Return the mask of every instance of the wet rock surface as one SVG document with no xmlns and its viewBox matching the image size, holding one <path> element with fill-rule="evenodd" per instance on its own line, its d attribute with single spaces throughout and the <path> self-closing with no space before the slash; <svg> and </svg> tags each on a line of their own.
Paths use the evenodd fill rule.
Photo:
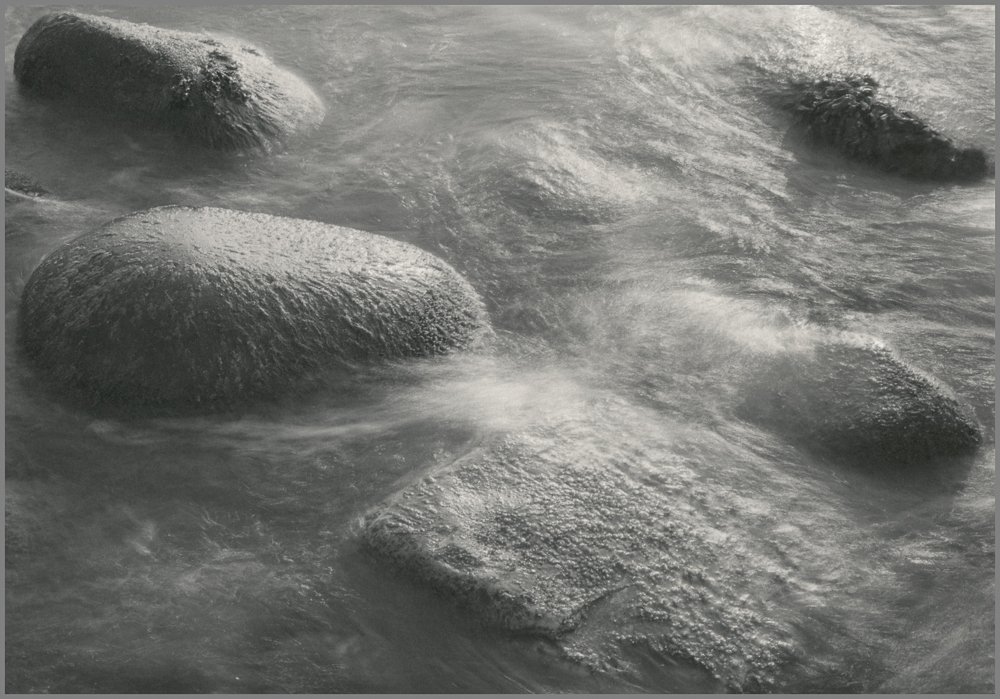
<svg viewBox="0 0 1000 699">
<path fill-rule="evenodd" d="M 5 168 L 5 192 L 9 195 L 13 195 L 18 198 L 25 197 L 37 197 L 47 194 L 47 190 L 34 180 L 23 173 Z"/>
<path fill-rule="evenodd" d="M 204 34 L 168 30 L 119 20 L 68 12 L 45 15 L 33 24 L 22 38 L 15 52 L 14 75 L 23 90 L 35 96 L 63 99 L 94 108 L 101 112 L 132 118 L 145 127 L 151 126 L 176 131 L 193 141 L 224 150 L 272 147 L 298 132 L 320 123 L 326 111 L 317 95 L 300 78 L 274 65 L 258 48 L 237 41 Z"/>
<path fill-rule="evenodd" d="M 225 406 L 287 390 L 290 382 L 316 371 L 381 359 L 436 354 L 473 345 L 489 329 L 482 303 L 468 283 L 449 265 L 414 246 L 376 235 L 317 222 L 214 208 L 161 207 L 121 217 L 64 245 L 45 259 L 29 278 L 22 295 L 19 328 L 21 345 L 43 378 L 95 405 L 119 405 L 167 411 Z"/>
<path fill-rule="evenodd" d="M 936 458 L 966 454 L 976 449 L 982 441 L 981 430 L 969 411 L 933 380 L 918 373 L 878 343 L 859 344 L 831 341 L 819 344 L 809 351 L 787 354 L 758 374 L 746 389 L 747 397 L 736 411 L 744 419 L 767 427 L 811 450 L 860 463 L 902 465 L 920 463 Z"/>
<path fill-rule="evenodd" d="M 360 530 L 364 544 L 374 555 L 455 600 L 483 620 L 515 633 L 533 634 L 552 639 L 573 659 L 597 671 L 625 672 L 638 647 L 665 661 L 687 663 L 709 672 L 729 688 L 752 691 L 777 687 L 784 664 L 794 655 L 794 630 L 774 604 L 787 591 L 788 566 L 740 531 L 729 510 L 705 490 L 681 450 L 645 439 L 626 414 L 611 405 L 595 408 L 595 422 L 572 419 L 551 422 L 506 438 L 410 485 L 362 520 Z"/>
<path fill-rule="evenodd" d="M 886 171 L 910 177 L 933 180 L 974 180 L 994 174 L 994 165 L 980 148 L 961 148 L 917 116 L 877 99 L 878 83 L 869 76 L 851 75 L 841 76 L 829 75 L 812 81 L 802 80 L 793 81 L 788 89 L 791 96 L 784 106 L 793 112 L 797 129 L 808 141 L 833 148 L 846 157 Z"/>
</svg>

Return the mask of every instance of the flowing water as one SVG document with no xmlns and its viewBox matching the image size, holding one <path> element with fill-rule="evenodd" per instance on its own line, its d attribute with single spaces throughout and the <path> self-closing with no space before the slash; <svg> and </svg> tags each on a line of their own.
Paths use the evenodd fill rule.
<svg viewBox="0 0 1000 699">
<path fill-rule="evenodd" d="M 175 29 L 205 30 L 247 39 L 311 83 L 329 108 L 323 126 L 269 157 L 226 156 L 181 146 L 168 137 L 96 120 L 20 95 L 10 71 L 16 42 L 42 9 L 6 10 L 6 164 L 38 180 L 50 193 L 44 201 L 8 201 L 6 212 L 6 690 L 20 692 L 490 692 L 719 691 L 723 686 L 708 674 L 642 647 L 622 651 L 621 671 L 593 671 L 537 637 L 507 634 L 367 554 L 357 542 L 358 519 L 397 490 L 507 434 L 565 421 L 586 432 L 575 448 L 637 454 L 647 472 L 671 468 L 656 445 L 671 441 L 686 454 L 679 513 L 693 494 L 727 504 L 718 526 L 780 559 L 789 591 L 781 603 L 800 618 L 794 666 L 785 687 L 834 691 L 993 692 L 994 668 L 995 183 L 927 184 L 876 173 L 790 143 L 787 118 L 761 97 L 763 75 L 864 71 L 880 80 L 883 96 L 966 144 L 991 149 L 996 137 L 993 7 L 602 7 L 337 6 L 182 8 L 90 8 L 92 12 Z M 319 220 L 383 234 L 435 253 L 457 268 L 485 299 L 499 340 L 494 351 L 382 366 L 237 414 L 142 420 L 90 415 L 47 393 L 18 353 L 16 321 L 20 290 L 38 261 L 61 243 L 120 214 L 163 204 L 211 205 Z M 754 381 L 777 359 L 833 338 L 877 338 L 907 364 L 939 380 L 973 410 L 985 433 L 975 454 L 906 471 L 838 463 L 739 418 L 737 407 Z M 626 414 L 627 430 L 590 408 L 610 401 Z"/>
</svg>

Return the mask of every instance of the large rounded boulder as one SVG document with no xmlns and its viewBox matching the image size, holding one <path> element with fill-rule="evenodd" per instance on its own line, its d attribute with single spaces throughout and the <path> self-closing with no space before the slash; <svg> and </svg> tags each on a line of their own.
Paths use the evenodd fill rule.
<svg viewBox="0 0 1000 699">
<path fill-rule="evenodd" d="M 145 127 L 154 126 L 174 130 L 197 142 L 219 149 L 267 148 L 308 127 L 318 124 L 326 112 L 320 99 L 300 78 L 278 67 L 257 48 L 234 40 L 203 34 L 169 30 L 131 22 L 69 12 L 44 15 L 29 28 L 15 49 L 14 75 L 23 90 L 34 95 L 61 99 L 139 121 Z"/>
<path fill-rule="evenodd" d="M 858 463 L 904 465 L 970 453 L 982 443 L 982 433 L 970 410 L 958 402 L 939 383 L 908 366 L 880 343 L 830 340 L 805 351 L 783 355 L 758 374 L 746 388 L 747 396 L 737 410 L 742 418 L 768 428 L 814 452 Z"/>
<path fill-rule="evenodd" d="M 27 281 L 20 304 L 20 340 L 27 355 L 46 379 L 61 387 L 70 388 L 91 404 L 169 411 L 218 407 L 279 393 L 292 381 L 312 373 L 379 359 L 437 354 L 473 345 L 489 331 L 483 304 L 471 286 L 449 265 L 414 246 L 377 235 L 318 222 L 214 208 L 170 207 L 154 208 L 119 218 L 64 245 L 44 260 Z"/>
</svg>

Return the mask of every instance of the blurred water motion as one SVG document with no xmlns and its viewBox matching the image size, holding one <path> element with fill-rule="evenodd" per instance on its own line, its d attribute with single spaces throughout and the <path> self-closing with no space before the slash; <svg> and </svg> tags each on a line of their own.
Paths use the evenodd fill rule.
<svg viewBox="0 0 1000 699">
<path fill-rule="evenodd" d="M 628 7 L 316 6 L 175 8 L 101 10 L 132 21 L 241 36 L 314 85 L 330 113 L 318 132 L 267 159 L 207 154 L 153 133 L 109 127 L 27 99 L 6 75 L 6 165 L 42 183 L 46 197 L 6 202 L 7 688 L 11 692 L 705 692 L 725 689 L 709 672 L 641 642 L 619 648 L 618 666 L 592 671 L 556 640 L 508 634 L 358 550 L 357 519 L 396 492 L 508 437 L 553 424 L 571 425 L 585 436 L 545 455 L 583 461 L 621 452 L 676 506 L 675 515 L 724 552 L 727 533 L 742 541 L 748 567 L 785 613 L 795 658 L 778 687 L 821 692 L 992 692 L 994 587 L 995 195 L 993 180 L 956 188 L 900 179 L 785 146 L 785 119 L 760 98 L 751 65 L 779 73 L 871 72 L 885 97 L 966 143 L 991 149 L 996 137 L 993 7 Z M 465 275 L 486 301 L 499 338 L 492 352 L 370 367 L 347 379 L 321 376 L 282 400 L 232 415 L 140 420 L 84 414 L 42 390 L 16 348 L 17 300 L 37 261 L 63 242 L 121 213 L 164 204 L 211 205 L 307 218 L 384 233 L 439 255 Z M 914 471 L 852 466 L 826 459 L 738 416 L 747 386 L 779 362 L 832 341 L 883 344 L 906 366 L 936 378 L 974 411 L 985 443 L 967 457 L 937 460 Z M 5 13 L 7 64 L 21 35 L 43 10 L 20 6 Z M 597 621 L 573 647 L 595 649 L 617 631 Z M 727 577 L 725 602 L 735 615 L 740 581 Z"/>
</svg>

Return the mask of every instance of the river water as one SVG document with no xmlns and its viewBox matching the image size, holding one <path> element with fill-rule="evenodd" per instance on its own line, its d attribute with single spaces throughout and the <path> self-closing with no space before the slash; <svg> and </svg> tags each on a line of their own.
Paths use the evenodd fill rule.
<svg viewBox="0 0 1000 699">
<path fill-rule="evenodd" d="M 698 692 L 724 689 L 711 675 L 647 650 L 623 651 L 622 672 L 593 672 L 536 638 L 506 634 L 372 557 L 358 545 L 357 519 L 399 489 L 502 436 L 551 420 L 600 421 L 588 406 L 610 400 L 627 412 L 630 430 L 595 423 L 589 442 L 656 455 L 652 442 L 683 442 L 692 479 L 732 506 L 721 526 L 773 549 L 795 582 L 785 604 L 799 614 L 801 671 L 791 668 L 786 688 L 836 691 L 993 692 L 994 665 L 995 188 L 992 178 L 972 185 L 926 184 L 872 172 L 801 148 L 787 138 L 788 119 L 760 97 L 762 73 L 864 71 L 880 80 L 883 96 L 965 143 L 991 150 L 995 139 L 994 7 L 332 7 L 150 8 L 91 8 L 92 12 L 176 29 L 209 31 L 245 38 L 311 83 L 329 108 L 323 126 L 270 157 L 225 156 L 184 147 L 167 137 L 87 118 L 19 95 L 10 70 L 17 40 L 43 10 L 9 7 L 5 25 L 7 166 L 36 178 L 50 193 L 44 201 L 8 201 L 6 212 L 6 682 L 13 692 Z M 494 351 L 381 367 L 237 414 L 136 420 L 89 415 L 45 392 L 17 352 L 16 321 L 20 289 L 40 259 L 61 243 L 119 214 L 163 204 L 210 205 L 314 219 L 388 235 L 435 253 L 457 268 L 484 297 L 499 340 Z M 905 472 L 826 460 L 738 417 L 740 393 L 771 359 L 832 337 L 875 337 L 907 364 L 938 379 L 974 411 L 986 438 L 974 455 Z"/>
</svg>

